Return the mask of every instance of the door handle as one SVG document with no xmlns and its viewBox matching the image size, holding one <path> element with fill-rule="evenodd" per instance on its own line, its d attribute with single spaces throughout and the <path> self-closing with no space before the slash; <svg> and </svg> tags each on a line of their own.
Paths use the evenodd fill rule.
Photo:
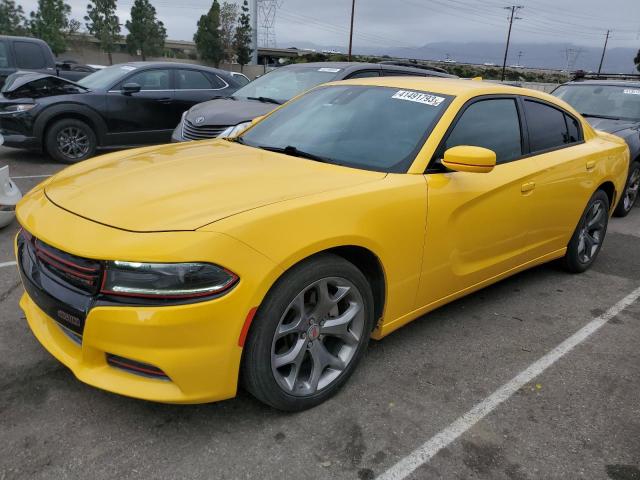
<svg viewBox="0 0 640 480">
<path fill-rule="evenodd" d="M 595 160 L 591 160 L 586 163 L 586 167 L 587 171 L 591 171 L 595 169 L 596 163 L 596 161 Z"/>
<path fill-rule="evenodd" d="M 530 192 L 534 190 L 536 186 L 535 182 L 529 182 L 521 185 L 521 192 L 524 193 Z"/>
<path fill-rule="evenodd" d="M 166 98 L 160 98 L 156 100 L 159 103 L 167 104 L 172 103 L 173 99 L 169 97 L 164 97 Z"/>
</svg>

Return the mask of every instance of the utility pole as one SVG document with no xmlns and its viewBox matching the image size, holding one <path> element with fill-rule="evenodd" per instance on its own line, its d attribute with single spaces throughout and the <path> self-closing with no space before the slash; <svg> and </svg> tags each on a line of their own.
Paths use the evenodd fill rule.
<svg viewBox="0 0 640 480">
<path fill-rule="evenodd" d="M 518 54 L 518 58 L 517 65 L 520 66 L 521 66 L 520 60 L 523 55 L 523 51 L 519 51 Z"/>
<path fill-rule="evenodd" d="M 603 63 L 603 62 L 605 55 L 608 41 L 610 34 L 610 30 L 607 30 L 605 40 L 604 46 L 600 62 L 598 70 L 598 72 L 596 73 L 600 74 Z"/>
<path fill-rule="evenodd" d="M 511 33 L 513 21 L 521 18 L 515 16 L 516 12 L 525 7 L 520 5 L 513 5 L 509 7 L 503 7 L 504 9 L 512 11 L 510 13 L 508 33 L 507 40 L 503 62 L 501 81 L 504 81 L 505 77 L 505 72 L 507 59 Z"/>
<path fill-rule="evenodd" d="M 348 53 L 348 61 L 351 62 L 352 56 L 353 33 L 354 26 L 355 4 L 355 0 L 352 0 L 351 20 L 350 27 L 350 35 Z"/>
<path fill-rule="evenodd" d="M 258 0 L 250 0 L 250 11 L 251 33 L 251 46 L 252 50 L 251 59 L 251 64 L 256 65 L 258 64 Z"/>
</svg>

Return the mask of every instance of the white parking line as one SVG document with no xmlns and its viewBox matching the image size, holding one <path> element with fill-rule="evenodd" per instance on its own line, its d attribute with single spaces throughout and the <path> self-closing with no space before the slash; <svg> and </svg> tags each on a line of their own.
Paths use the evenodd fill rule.
<svg viewBox="0 0 640 480">
<path fill-rule="evenodd" d="M 0 268 L 14 266 L 16 265 L 16 263 L 15 261 L 12 261 L 8 262 L 0 263 Z"/>
<path fill-rule="evenodd" d="M 640 287 L 632 292 L 604 313 L 590 322 L 574 334 L 520 373 L 466 413 L 379 476 L 376 480 L 401 480 L 406 478 L 420 466 L 430 461 L 441 449 L 445 448 L 524 386 L 585 340 L 609 321 L 640 298 Z"/>
<path fill-rule="evenodd" d="M 41 178 L 47 178 L 52 176 L 54 174 L 50 174 L 46 175 L 40 175 L 20 176 L 11 176 L 11 179 L 15 180 L 16 179 L 22 179 Z"/>
</svg>

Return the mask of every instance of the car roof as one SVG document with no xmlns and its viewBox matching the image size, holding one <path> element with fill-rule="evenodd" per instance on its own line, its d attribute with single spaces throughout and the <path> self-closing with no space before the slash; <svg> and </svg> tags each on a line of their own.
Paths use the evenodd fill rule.
<svg viewBox="0 0 640 480">
<path fill-rule="evenodd" d="M 574 81 L 567 82 L 562 85 L 590 85 L 613 86 L 627 86 L 640 87 L 640 81 L 634 80 L 576 80 Z"/>
<path fill-rule="evenodd" d="M 444 77 L 457 78 L 456 76 L 430 69 L 377 63 L 357 62 L 312 62 L 308 63 L 303 63 L 291 64 L 280 68 L 293 69 L 318 68 L 332 68 L 344 70 L 347 74 L 359 70 L 390 70 L 417 73 L 420 76 L 439 76 Z"/>
<path fill-rule="evenodd" d="M 126 66 L 126 65 L 135 67 L 139 69 L 163 67 L 192 69 L 209 71 L 213 71 L 217 73 L 230 74 L 228 71 L 217 68 L 206 66 L 188 63 L 171 62 L 163 61 L 154 62 L 144 61 L 139 61 L 135 62 L 128 62 L 115 65 L 113 66 Z"/>
</svg>

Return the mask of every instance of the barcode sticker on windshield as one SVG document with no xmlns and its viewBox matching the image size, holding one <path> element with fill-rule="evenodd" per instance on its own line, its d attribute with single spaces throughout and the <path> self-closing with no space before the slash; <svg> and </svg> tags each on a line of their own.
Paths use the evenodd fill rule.
<svg viewBox="0 0 640 480">
<path fill-rule="evenodd" d="M 332 68 L 322 67 L 324 68 L 319 68 L 318 71 L 323 72 L 336 73 L 340 72 L 341 69 L 339 68 Z"/>
<path fill-rule="evenodd" d="M 445 99 L 445 98 L 429 94 L 419 92 L 400 90 L 393 95 L 392 98 L 420 103 L 431 106 L 439 106 Z"/>
<path fill-rule="evenodd" d="M 640 89 L 624 89 L 623 92 L 625 94 L 627 94 L 640 95 Z"/>
</svg>

